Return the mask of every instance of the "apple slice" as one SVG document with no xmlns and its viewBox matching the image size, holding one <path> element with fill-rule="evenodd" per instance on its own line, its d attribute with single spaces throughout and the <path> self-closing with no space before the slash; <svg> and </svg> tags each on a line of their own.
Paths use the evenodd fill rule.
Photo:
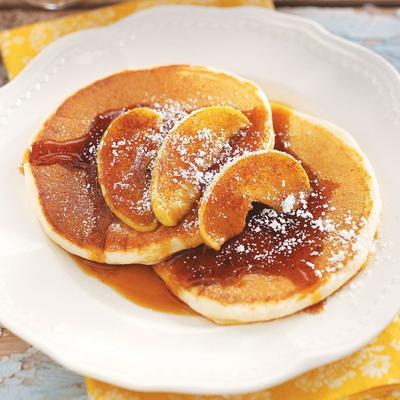
<svg viewBox="0 0 400 400">
<path fill-rule="evenodd" d="M 230 138 L 249 125 L 250 123 L 246 116 L 234 108 L 225 106 L 215 106 L 197 110 L 179 123 L 170 133 L 162 145 L 158 154 L 152 171 L 151 188 L 151 195 L 152 209 L 159 222 L 166 226 L 175 226 L 191 209 L 193 205 L 200 196 L 204 185 L 211 175 L 209 169 L 217 160 Z"/>
<path fill-rule="evenodd" d="M 151 109 L 143 107 L 134 109 L 123 114 L 113 121 L 103 136 L 99 145 L 97 159 L 98 179 L 105 202 L 111 211 L 125 224 L 138 231 L 151 231 L 156 229 L 158 223 L 152 211 L 149 191 L 150 185 L 150 164 L 155 158 L 161 143 L 160 127 L 162 122 L 162 116 Z"/>
<path fill-rule="evenodd" d="M 298 208 L 301 199 L 304 199 L 309 192 L 310 186 L 307 174 L 299 162 L 286 153 L 274 150 L 270 151 L 261 150 L 236 159 L 224 166 L 222 170 L 216 175 L 200 201 L 199 214 L 199 232 L 204 242 L 211 248 L 219 250 L 226 241 L 242 232 L 246 223 L 246 217 L 252 206 L 252 202 L 259 202 L 269 206 L 280 212 L 289 212 Z"/>
</svg>

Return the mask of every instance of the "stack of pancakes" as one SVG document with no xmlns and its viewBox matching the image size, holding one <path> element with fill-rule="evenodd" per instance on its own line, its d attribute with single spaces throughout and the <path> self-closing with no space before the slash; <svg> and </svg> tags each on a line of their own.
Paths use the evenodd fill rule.
<svg viewBox="0 0 400 400">
<path fill-rule="evenodd" d="M 277 104 L 270 105 L 264 93 L 254 84 L 234 76 L 202 67 L 182 66 L 165 66 L 151 69 L 121 72 L 91 84 L 68 98 L 45 123 L 34 139 L 24 163 L 24 169 L 29 193 L 42 226 L 48 236 L 67 251 L 86 259 L 105 264 L 150 264 L 172 292 L 197 312 L 218 323 L 241 323 L 267 320 L 288 315 L 320 301 L 339 288 L 357 272 L 365 262 L 371 249 L 378 224 L 380 201 L 376 180 L 370 164 L 349 134 L 334 125 Z M 241 228 L 222 240 L 218 250 L 209 248 L 203 229 L 199 229 L 199 208 L 203 209 L 211 195 L 214 234 L 221 227 L 239 226 L 242 218 Z M 217 197 L 215 188 L 223 183 L 228 171 L 234 171 L 248 204 L 243 212 L 230 212 L 229 198 Z M 281 180 L 282 163 L 270 164 L 276 152 L 306 173 L 307 185 L 295 205 L 290 192 L 298 180 L 291 169 Z M 239 169 L 247 157 L 245 185 Z M 237 196 L 239 189 L 231 183 L 230 194 Z M 268 186 L 269 194 L 264 196 L 262 190 Z"/>
</svg>

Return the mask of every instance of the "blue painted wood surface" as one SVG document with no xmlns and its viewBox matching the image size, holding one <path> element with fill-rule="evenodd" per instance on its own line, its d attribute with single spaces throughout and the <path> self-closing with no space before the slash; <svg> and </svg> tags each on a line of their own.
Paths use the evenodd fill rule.
<svg viewBox="0 0 400 400">
<path fill-rule="evenodd" d="M 301 7 L 297 8 L 283 8 L 282 11 L 309 18 L 319 23 L 331 32 L 351 41 L 365 46 L 384 57 L 390 62 L 400 71 L 400 9 L 393 13 L 389 14 L 379 13 L 377 8 L 371 7 L 365 7 L 360 10 L 348 9 L 338 8 L 340 9 L 308 7 Z"/>
<path fill-rule="evenodd" d="M 63 368 L 52 361 L 47 356 L 30 347 L 26 352 L 11 355 L 0 358 L 0 400 L 87 400 L 84 383 L 82 377 Z M 389 13 L 368 7 L 360 10 L 305 7 L 298 7 L 294 8 L 283 8 L 281 11 L 310 18 L 324 26 L 328 30 L 342 37 L 365 46 L 381 55 L 400 70 L 400 9 L 396 12 Z"/>
<path fill-rule="evenodd" d="M 82 378 L 78 375 L 68 371 L 53 362 L 45 355 L 33 348 L 29 348 L 25 353 L 14 354 L 10 356 L 4 356 L 0 361 L 0 400 L 86 400 L 87 398 L 84 384 Z"/>
</svg>

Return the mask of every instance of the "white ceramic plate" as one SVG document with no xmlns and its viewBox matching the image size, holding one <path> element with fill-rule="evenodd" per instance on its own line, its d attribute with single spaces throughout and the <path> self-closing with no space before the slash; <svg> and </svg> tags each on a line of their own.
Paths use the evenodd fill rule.
<svg viewBox="0 0 400 400">
<path fill-rule="evenodd" d="M 399 219 L 400 79 L 396 72 L 382 59 L 366 50 L 331 35 L 314 23 L 299 18 L 257 8 L 221 9 L 182 7 L 162 7 L 139 13 L 111 27 L 77 33 L 59 41 L 47 49 L 14 81 L 0 90 L 0 188 L 0 321 L 13 331 L 70 369 L 120 386 L 141 390 L 204 393 L 235 393 L 252 391 L 279 383 L 309 369 L 349 354 L 370 340 L 392 319 L 400 306 L 400 269 L 397 263 L 400 246 Z M 288 103 L 299 109 L 327 119 L 347 129 L 358 141 L 375 167 L 384 197 L 384 214 L 381 232 L 387 244 L 386 255 L 379 254 L 371 265 L 350 284 L 330 299 L 326 311 L 316 315 L 302 313 L 269 323 L 227 327 L 217 326 L 200 317 L 184 317 L 153 312 L 130 303 L 112 290 L 82 273 L 65 253 L 50 242 L 42 232 L 26 199 L 23 178 L 16 169 L 25 148 L 44 119 L 69 95 L 90 82 L 119 70 L 171 63 L 202 64 L 233 72 L 258 83 L 270 98 Z"/>
</svg>

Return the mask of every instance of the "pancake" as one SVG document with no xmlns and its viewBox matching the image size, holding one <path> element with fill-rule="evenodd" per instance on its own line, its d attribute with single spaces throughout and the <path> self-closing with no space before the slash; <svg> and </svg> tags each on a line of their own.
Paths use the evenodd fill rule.
<svg viewBox="0 0 400 400">
<path fill-rule="evenodd" d="M 196 109 L 211 106 L 229 106 L 241 111 L 251 121 L 251 126 L 233 145 L 242 152 L 271 148 L 274 139 L 269 102 L 261 90 L 254 84 L 231 75 L 202 67 L 182 66 L 168 66 L 134 71 L 124 71 L 100 80 L 84 88 L 65 100 L 45 123 L 33 140 L 30 153 L 23 163 L 28 191 L 43 229 L 52 240 L 71 253 L 92 261 L 114 264 L 128 264 L 133 263 L 154 264 L 178 251 L 196 246 L 201 243 L 197 225 L 197 207 L 193 208 L 176 227 L 160 226 L 152 232 L 138 232 L 126 225 L 111 212 L 106 205 L 97 182 L 96 153 L 99 141 L 111 122 L 125 111 L 138 107 L 148 107 L 160 113 L 164 120 L 164 128 L 170 130 L 180 120 Z"/>
<path fill-rule="evenodd" d="M 289 315 L 321 301 L 338 289 L 361 269 L 372 249 L 375 234 L 377 230 L 381 205 L 377 183 L 372 167 L 356 143 L 347 132 L 330 123 L 276 104 L 272 108 L 277 150 L 287 152 L 300 160 L 310 179 L 311 192 L 309 197 L 298 210 L 283 214 L 257 203 L 248 217 L 245 230 L 222 246 L 221 250 L 217 252 L 203 245 L 189 251 L 185 251 L 154 267 L 157 274 L 161 277 L 172 292 L 193 309 L 216 323 L 225 324 L 265 321 Z"/>
</svg>

